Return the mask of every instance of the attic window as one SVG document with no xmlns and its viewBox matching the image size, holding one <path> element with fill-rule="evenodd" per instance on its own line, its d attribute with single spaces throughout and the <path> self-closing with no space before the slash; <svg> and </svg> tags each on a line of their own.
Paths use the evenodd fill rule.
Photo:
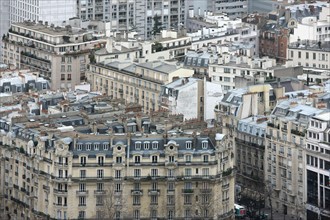
<svg viewBox="0 0 330 220">
<path fill-rule="evenodd" d="M 158 150 L 158 143 L 159 142 L 156 141 L 152 142 L 152 149 L 156 150 L 157 148 Z"/>
<path fill-rule="evenodd" d="M 136 142 L 135 145 L 135 150 L 141 150 L 141 142 Z"/>
<path fill-rule="evenodd" d="M 99 149 L 99 143 L 94 143 L 94 150 L 98 151 Z"/>
<path fill-rule="evenodd" d="M 80 151 L 82 150 L 82 145 L 83 144 L 79 143 L 77 145 L 77 150 Z"/>
<path fill-rule="evenodd" d="M 203 141 L 202 143 L 202 147 L 203 149 L 207 149 L 208 147 L 208 141 Z"/>
<path fill-rule="evenodd" d="M 149 148 L 150 142 L 144 142 L 144 148 L 145 150 L 149 150 Z"/>
<path fill-rule="evenodd" d="M 191 149 L 192 145 L 192 142 L 190 141 L 186 141 L 186 149 Z"/>
<path fill-rule="evenodd" d="M 87 143 L 86 146 L 86 150 L 89 151 L 91 150 L 91 143 Z"/>
<path fill-rule="evenodd" d="M 103 143 L 103 150 L 108 150 L 109 144 L 107 143 Z"/>
</svg>

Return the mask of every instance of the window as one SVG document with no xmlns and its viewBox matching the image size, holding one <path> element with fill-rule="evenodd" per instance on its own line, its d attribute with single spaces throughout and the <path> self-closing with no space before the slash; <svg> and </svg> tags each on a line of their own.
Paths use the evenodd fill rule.
<svg viewBox="0 0 330 220">
<path fill-rule="evenodd" d="M 224 77 L 224 82 L 230 82 L 230 77 Z"/>
<path fill-rule="evenodd" d="M 140 211 L 138 210 L 134 210 L 133 217 L 135 220 L 139 220 L 140 218 Z"/>
<path fill-rule="evenodd" d="M 158 156 L 152 156 L 152 163 L 157 163 Z"/>
<path fill-rule="evenodd" d="M 157 205 L 158 203 L 158 196 L 156 195 L 151 195 L 151 204 L 153 205 Z"/>
<path fill-rule="evenodd" d="M 115 188 L 115 192 L 121 192 L 121 183 L 116 183 Z"/>
<path fill-rule="evenodd" d="M 122 157 L 116 157 L 116 163 L 122 163 Z"/>
<path fill-rule="evenodd" d="M 102 183 L 97 183 L 97 191 L 103 191 L 104 187 L 104 184 Z"/>
<path fill-rule="evenodd" d="M 65 65 L 61 65 L 61 72 L 65 72 Z"/>
<path fill-rule="evenodd" d="M 188 205 L 192 203 L 192 196 L 190 195 L 184 195 L 184 204 L 188 204 Z"/>
<path fill-rule="evenodd" d="M 82 166 L 83 164 L 83 167 L 86 163 L 86 158 L 87 157 L 83 156 L 81 157 L 80 158 L 80 162 Z"/>
<path fill-rule="evenodd" d="M 209 160 L 209 156 L 207 155 L 203 155 L 203 162 L 208 162 Z"/>
<path fill-rule="evenodd" d="M 168 159 L 169 157 L 169 162 L 175 162 L 175 160 L 174 156 L 169 156 Z"/>
<path fill-rule="evenodd" d="M 101 206 L 105 203 L 104 202 L 103 196 L 96 196 L 96 206 Z"/>
<path fill-rule="evenodd" d="M 192 145 L 192 141 L 186 141 L 186 149 L 191 149 Z"/>
<path fill-rule="evenodd" d="M 140 158 L 142 157 L 138 156 L 135 156 L 135 163 L 138 164 L 140 163 Z"/>
<path fill-rule="evenodd" d="M 135 150 L 140 150 L 141 148 L 141 142 L 136 142 L 135 145 Z"/>
<path fill-rule="evenodd" d="M 92 144 L 88 143 L 86 145 L 86 150 L 89 151 L 91 150 L 91 145 Z"/>
<path fill-rule="evenodd" d="M 158 175 L 158 169 L 151 169 L 151 176 L 153 177 L 157 177 Z"/>
<path fill-rule="evenodd" d="M 80 196 L 79 199 L 79 206 L 86 206 L 86 197 L 84 196 Z"/>
<path fill-rule="evenodd" d="M 208 147 L 208 141 L 203 141 L 202 143 L 202 147 L 203 149 L 207 149 Z"/>
<path fill-rule="evenodd" d="M 72 71 L 71 66 L 72 65 L 68 65 L 67 68 L 67 72 L 71 72 Z"/>
<path fill-rule="evenodd" d="M 98 151 L 99 149 L 99 143 L 94 143 L 94 150 Z"/>
<path fill-rule="evenodd" d="M 175 173 L 174 169 L 169 169 L 168 172 L 168 177 L 174 177 Z"/>
<path fill-rule="evenodd" d="M 206 177 L 209 176 L 209 168 L 203 168 L 202 171 L 202 175 Z"/>
<path fill-rule="evenodd" d="M 121 170 L 115 170 L 115 179 L 120 179 L 121 177 Z"/>
<path fill-rule="evenodd" d="M 85 178 L 86 176 L 86 170 L 80 170 L 80 178 Z"/>
<path fill-rule="evenodd" d="M 191 176 L 192 173 L 191 168 L 185 168 L 185 176 Z"/>
<path fill-rule="evenodd" d="M 65 74 L 61 74 L 61 79 L 62 81 L 65 80 Z"/>
<path fill-rule="evenodd" d="M 173 220 L 174 218 L 174 210 L 169 210 L 168 213 L 168 220 Z"/>
<path fill-rule="evenodd" d="M 68 74 L 67 76 L 67 80 L 71 80 L 71 74 Z"/>
<path fill-rule="evenodd" d="M 144 142 L 144 148 L 145 150 L 149 150 L 149 148 L 150 142 Z"/>
<path fill-rule="evenodd" d="M 152 142 L 152 149 L 156 150 L 157 148 L 158 150 L 158 143 L 159 142 L 156 141 Z"/>
<path fill-rule="evenodd" d="M 141 175 L 141 170 L 139 169 L 134 169 L 134 177 L 140 177 Z"/>
<path fill-rule="evenodd" d="M 81 192 L 85 192 L 86 190 L 86 184 L 84 183 L 80 183 L 79 186 L 79 191 Z"/>
<path fill-rule="evenodd" d="M 301 58 L 301 51 L 299 51 L 298 54 L 298 58 Z"/>
<path fill-rule="evenodd" d="M 103 166 L 104 162 L 104 156 L 99 156 L 98 159 L 98 164 L 99 166 Z"/>
<path fill-rule="evenodd" d="M 103 143 L 103 150 L 108 150 L 109 144 L 107 143 Z"/>
<path fill-rule="evenodd" d="M 186 155 L 185 157 L 185 161 L 188 163 L 192 162 L 191 161 L 191 155 Z"/>
<path fill-rule="evenodd" d="M 79 219 L 85 219 L 85 211 L 79 211 L 78 218 Z"/>
<path fill-rule="evenodd" d="M 140 205 L 141 204 L 140 201 L 140 196 L 138 195 L 134 195 L 133 198 L 133 205 Z"/>
<path fill-rule="evenodd" d="M 104 174 L 103 170 L 97 170 L 97 178 L 103 178 L 103 172 Z"/>
<path fill-rule="evenodd" d="M 224 68 L 224 73 L 230 73 L 230 68 Z"/>
<path fill-rule="evenodd" d="M 172 205 L 176 202 L 175 201 L 174 195 L 168 195 L 167 198 L 167 203 L 168 205 Z"/>
</svg>

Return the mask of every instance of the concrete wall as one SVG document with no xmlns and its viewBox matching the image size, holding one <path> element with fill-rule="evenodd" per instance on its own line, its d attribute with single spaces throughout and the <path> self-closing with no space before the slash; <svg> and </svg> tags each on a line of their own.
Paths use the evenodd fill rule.
<svg viewBox="0 0 330 220">
<path fill-rule="evenodd" d="M 180 113 L 184 115 L 184 119 L 188 119 L 197 118 L 198 116 L 198 109 L 199 111 L 198 104 L 198 99 L 199 101 L 198 92 L 198 83 L 195 83 L 187 87 L 182 87 L 179 92 L 177 100 L 178 100 L 177 105 L 175 110 L 175 114 L 179 114 Z"/>
<path fill-rule="evenodd" d="M 214 107 L 222 100 L 223 96 L 222 90 L 220 85 L 219 84 L 205 81 L 204 90 L 204 120 L 214 119 Z"/>
</svg>

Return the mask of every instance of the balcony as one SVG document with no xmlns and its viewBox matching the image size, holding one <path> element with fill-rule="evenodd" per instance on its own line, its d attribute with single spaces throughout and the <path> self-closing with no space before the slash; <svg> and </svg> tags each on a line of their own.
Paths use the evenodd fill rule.
<svg viewBox="0 0 330 220">
<path fill-rule="evenodd" d="M 212 189 L 200 189 L 200 193 L 203 194 L 210 194 L 212 191 Z"/>
<path fill-rule="evenodd" d="M 131 190 L 131 195 L 143 195 L 143 190 L 139 189 L 135 189 Z"/>
<path fill-rule="evenodd" d="M 177 161 L 171 161 L 173 162 L 166 161 L 165 163 L 165 167 L 166 166 L 176 167 L 178 165 Z"/>
<path fill-rule="evenodd" d="M 77 196 L 84 196 L 88 195 L 89 191 L 88 190 L 84 191 L 77 190 L 76 193 Z"/>
<path fill-rule="evenodd" d="M 67 194 L 68 192 L 69 191 L 65 190 L 54 189 L 53 192 L 54 190 L 54 194 Z"/>
<path fill-rule="evenodd" d="M 193 194 L 194 192 L 194 190 L 192 189 L 182 189 L 182 193 L 185 194 Z"/>
<path fill-rule="evenodd" d="M 160 189 L 149 189 L 148 191 L 148 195 L 160 195 Z"/>
<path fill-rule="evenodd" d="M 43 189 L 49 191 L 50 189 L 50 187 L 45 185 L 43 185 Z"/>
<path fill-rule="evenodd" d="M 106 190 L 94 190 L 94 194 L 97 195 L 105 195 L 106 194 Z"/>
<path fill-rule="evenodd" d="M 222 189 L 225 190 L 229 188 L 230 184 L 229 183 L 227 184 L 222 185 Z"/>
</svg>

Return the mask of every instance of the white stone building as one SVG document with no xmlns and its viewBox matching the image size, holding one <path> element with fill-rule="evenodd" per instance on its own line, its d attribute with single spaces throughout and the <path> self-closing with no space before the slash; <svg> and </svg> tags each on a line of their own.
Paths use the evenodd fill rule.
<svg viewBox="0 0 330 220">
<path fill-rule="evenodd" d="M 190 119 L 209 120 L 214 119 L 214 112 L 213 110 L 217 103 L 220 102 L 223 96 L 222 93 L 221 88 L 218 84 L 195 78 L 182 78 L 166 85 L 162 86 L 162 90 L 160 96 L 160 102 L 161 108 L 169 111 L 173 114 L 183 114 L 185 119 Z"/>
<path fill-rule="evenodd" d="M 296 27 L 293 30 L 293 34 L 290 35 L 290 42 L 296 42 L 300 39 L 301 40 L 320 41 L 322 42 L 326 41 L 330 41 L 330 8 L 329 6 L 327 7 L 322 7 L 322 11 L 320 12 L 319 19 L 316 17 L 308 17 L 302 18 L 301 22 L 298 22 Z"/>
<path fill-rule="evenodd" d="M 303 66 L 303 67 L 308 69 L 323 70 L 328 70 L 330 67 L 330 42 L 311 41 L 305 40 L 303 41 L 299 41 L 289 44 L 288 49 L 288 59 L 292 61 L 293 66 Z"/>
<path fill-rule="evenodd" d="M 319 114 L 325 110 L 319 109 L 299 103 L 299 100 L 287 100 L 279 103 L 270 116 L 267 128 L 265 155 L 265 179 L 271 191 L 270 200 L 274 209 L 282 213 L 287 213 L 288 217 L 295 216 L 304 219 L 312 219 L 306 218 L 306 214 L 304 202 L 306 201 L 306 192 L 305 178 L 306 174 L 305 169 L 306 163 L 304 159 L 305 155 L 305 151 L 304 147 L 306 142 L 306 131 L 310 118 L 317 114 Z"/>
<path fill-rule="evenodd" d="M 330 169 L 330 134 L 329 130 L 330 126 L 330 112 L 327 112 L 316 115 L 310 119 L 307 131 L 306 148 L 306 184 L 307 206 L 306 204 L 307 212 L 307 219 L 326 219 L 330 218 L 330 179 L 329 175 Z"/>
</svg>

